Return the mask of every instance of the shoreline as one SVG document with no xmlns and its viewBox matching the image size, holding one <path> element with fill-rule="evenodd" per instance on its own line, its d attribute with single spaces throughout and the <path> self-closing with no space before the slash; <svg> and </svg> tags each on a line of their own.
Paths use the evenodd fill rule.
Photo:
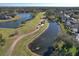
<svg viewBox="0 0 79 59">
<path fill-rule="evenodd" d="M 0 23 L 5 22 L 15 21 L 20 19 L 20 16 L 15 16 L 15 17 L 10 19 L 4 20 L 0 20 Z"/>
<path fill-rule="evenodd" d="M 31 43 L 31 42 L 35 40 L 35 38 L 39 37 L 49 26 L 49 25 L 46 21 L 46 24 L 40 28 L 37 32 L 33 33 L 34 34 L 29 41 L 27 38 L 28 41 L 29 42 L 24 44 L 28 46 L 24 47 L 26 54 L 26 56 L 29 50 L 29 55 L 38 55 L 34 53 L 29 49 L 28 45 Z M 16 52 L 15 51 L 17 50 L 14 50 L 15 53 L 13 53 L 10 55 L 16 55 Z M 43 31 L 41 33 L 38 31 Z M 27 36 L 23 37 L 26 38 L 26 37 Z M 24 38 L 23 42 L 25 40 Z M 30 34 L 30 36 L 31 36 L 31 35 Z M 21 43 L 21 40 L 20 41 Z M 27 51 L 26 52 L 26 50 L 27 50 Z"/>
<path fill-rule="evenodd" d="M 39 34 L 35 37 L 34 37 L 32 41 L 27 44 L 29 45 L 31 43 L 42 34 L 48 29 L 49 25 L 49 22 L 47 26 L 45 29 L 44 31 L 43 29 L 43 32 Z M 37 56 L 39 55 L 35 53 L 31 51 L 31 50 L 27 45 L 26 48 L 32 53 L 33 53 L 33 55 Z"/>
</svg>

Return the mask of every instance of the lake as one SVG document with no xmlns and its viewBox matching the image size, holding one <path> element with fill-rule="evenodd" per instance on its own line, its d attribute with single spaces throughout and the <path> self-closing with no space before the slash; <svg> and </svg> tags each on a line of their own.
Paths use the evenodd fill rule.
<svg viewBox="0 0 79 59">
<path fill-rule="evenodd" d="M 52 53 L 52 49 L 51 48 L 53 44 L 53 42 L 57 37 L 58 34 L 60 30 L 60 27 L 58 23 L 54 22 L 49 22 L 49 26 L 47 30 L 41 35 L 37 38 L 31 43 L 29 45 L 29 49 L 31 49 L 31 51 L 40 55 L 50 55 Z"/>
<path fill-rule="evenodd" d="M 22 14 L 17 14 L 17 16 L 20 16 L 20 19 L 18 19 L 15 21 L 2 22 L 0 24 L 0 28 L 15 28 L 19 27 L 22 23 L 23 22 L 27 21 L 28 20 L 32 19 L 32 13 L 20 13 Z"/>
</svg>

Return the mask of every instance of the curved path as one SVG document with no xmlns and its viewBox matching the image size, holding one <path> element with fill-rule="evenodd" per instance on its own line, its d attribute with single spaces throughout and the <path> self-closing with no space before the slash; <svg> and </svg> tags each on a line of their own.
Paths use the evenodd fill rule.
<svg viewBox="0 0 79 59">
<path fill-rule="evenodd" d="M 25 34 L 17 37 L 15 41 L 13 42 L 11 46 L 8 50 L 6 54 L 6 55 L 10 56 L 12 53 L 16 45 L 20 40 L 26 36 L 28 36 L 36 32 L 41 28 L 39 26 L 39 28 L 30 33 Z"/>
</svg>

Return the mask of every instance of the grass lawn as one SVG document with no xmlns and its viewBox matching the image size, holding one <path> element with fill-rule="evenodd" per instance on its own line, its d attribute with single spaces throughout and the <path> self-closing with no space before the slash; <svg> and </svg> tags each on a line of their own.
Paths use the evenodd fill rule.
<svg viewBox="0 0 79 59">
<path fill-rule="evenodd" d="M 42 19 L 40 19 L 43 15 L 43 13 L 40 13 L 36 15 L 36 17 L 31 20 L 26 22 L 25 24 L 21 24 L 24 26 L 18 28 L 17 30 L 22 34 L 23 33 L 27 33 L 34 30 L 37 25 L 40 21 Z"/>
<path fill-rule="evenodd" d="M 41 12 L 37 14 L 35 18 L 32 19 L 34 20 L 30 20 L 28 21 L 24 24 L 23 25 L 23 26 L 16 29 L 12 29 L 6 28 L 2 29 L 4 28 L 0 28 L 0 33 L 3 34 L 3 37 L 6 41 L 5 46 L 1 47 L 0 48 L 0 55 L 5 55 L 6 52 L 12 43 L 15 39 L 13 39 L 10 37 L 9 36 L 17 30 L 18 30 L 18 32 L 22 33 L 20 34 L 26 33 L 32 31 L 39 22 L 40 21 L 40 17 L 44 16 L 43 15 L 43 13 Z"/>
<path fill-rule="evenodd" d="M 12 55 L 25 55 L 29 56 L 34 55 L 38 55 L 30 51 L 30 49 L 28 47 L 29 43 L 31 43 L 34 39 L 35 41 L 35 37 L 36 38 L 43 33 L 48 26 L 48 22 L 46 22 L 46 23 L 42 28 L 41 26 L 40 30 L 33 34 L 29 36 L 25 37 L 19 42 L 15 48 L 15 50 L 14 50 Z M 19 49 L 19 50 L 18 51 L 18 49 Z"/>
<path fill-rule="evenodd" d="M 14 29 L 0 29 L 0 33 L 4 36 L 3 37 L 6 41 L 5 46 L 1 47 L 0 48 L 0 55 L 4 55 L 4 54 L 6 51 L 6 49 L 11 42 L 12 41 L 9 37 L 9 35 L 15 31 Z"/>
<path fill-rule="evenodd" d="M 63 23 L 60 23 L 60 25 L 62 32 L 66 32 L 66 28 L 65 30 L 64 25 Z"/>
</svg>

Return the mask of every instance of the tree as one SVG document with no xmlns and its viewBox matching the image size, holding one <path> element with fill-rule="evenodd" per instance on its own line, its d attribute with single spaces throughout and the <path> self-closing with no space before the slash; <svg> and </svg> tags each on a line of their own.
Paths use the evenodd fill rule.
<svg viewBox="0 0 79 59">
<path fill-rule="evenodd" d="M 76 46 L 76 44 L 73 44 L 78 42 L 74 42 L 73 38 L 70 37 L 69 35 L 66 34 L 62 34 L 58 36 L 57 39 L 54 41 L 54 43 L 53 43 L 53 49 L 55 50 L 52 52 L 57 53 L 55 55 L 74 56 L 74 55 L 78 55 L 79 53 L 78 53 L 78 50 L 79 50 L 78 47 Z M 53 54 L 54 55 L 54 54 Z"/>
<path fill-rule="evenodd" d="M 4 46 L 5 42 L 5 39 L 2 38 L 2 34 L 0 34 L 0 46 Z"/>
</svg>

